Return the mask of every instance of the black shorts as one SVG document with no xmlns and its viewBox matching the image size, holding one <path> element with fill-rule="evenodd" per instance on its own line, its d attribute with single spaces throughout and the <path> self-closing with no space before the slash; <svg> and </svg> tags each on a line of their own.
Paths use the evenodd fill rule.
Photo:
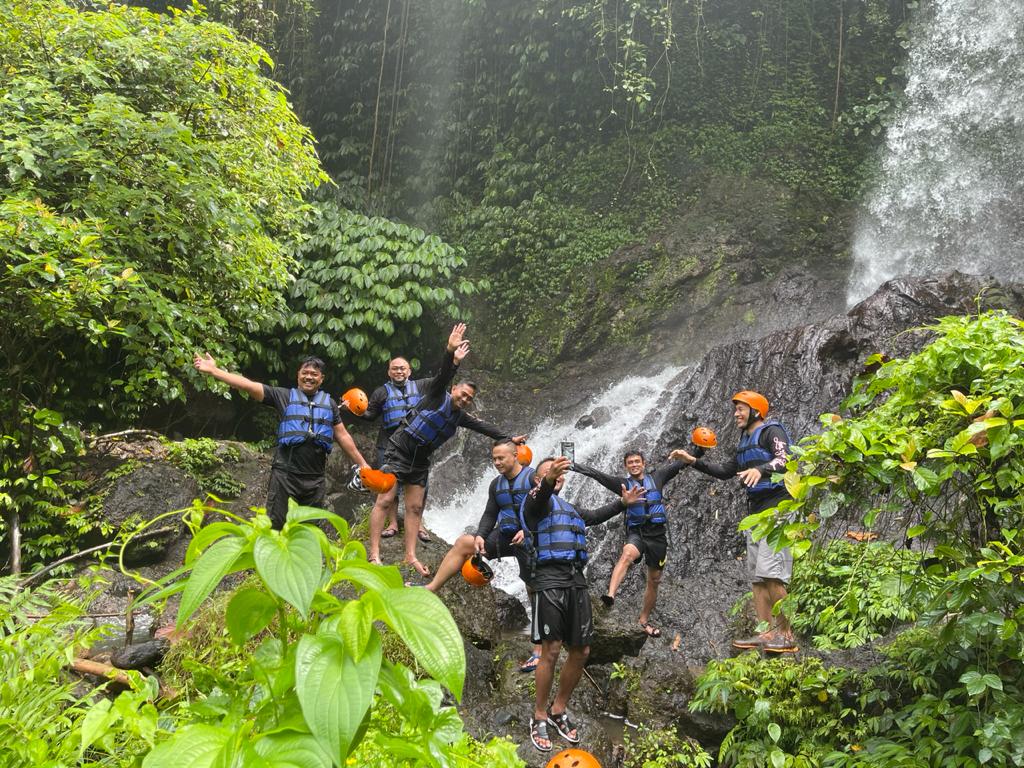
<svg viewBox="0 0 1024 768">
<path fill-rule="evenodd" d="M 288 509 L 288 499 L 293 498 L 298 504 L 322 509 L 325 505 L 326 491 L 326 482 L 324 477 L 314 478 L 293 475 L 279 469 L 272 468 L 269 481 L 266 508 L 275 529 L 281 529 L 285 522 Z"/>
<path fill-rule="evenodd" d="M 385 461 L 386 446 L 378 446 L 377 451 L 377 461 L 376 468 L 379 469 L 384 465 Z M 402 490 L 402 481 L 397 482 L 398 488 L 398 493 L 400 494 Z M 425 482 L 424 486 L 425 490 L 425 498 L 426 496 L 427 486 Z"/>
<path fill-rule="evenodd" d="M 649 568 L 660 570 L 664 569 L 667 558 L 667 539 L 666 528 L 664 524 L 654 524 L 636 527 L 628 529 L 625 543 L 635 546 L 639 550 L 640 556 L 633 562 L 638 563 L 643 559 Z"/>
<path fill-rule="evenodd" d="M 593 626 L 591 602 L 588 588 L 584 586 L 547 589 L 532 594 L 532 611 L 531 634 L 533 643 L 558 640 L 571 647 L 590 646 L 593 638 Z"/>
<path fill-rule="evenodd" d="M 512 545 L 510 542 L 512 535 L 503 535 L 496 526 L 485 540 L 485 558 L 490 559 L 499 559 L 513 556 L 518 564 L 520 577 L 524 582 L 528 580 L 530 571 L 530 560 L 529 553 L 520 545 Z"/>
<path fill-rule="evenodd" d="M 400 483 L 427 487 L 430 468 L 429 460 L 426 464 L 418 464 L 405 455 L 393 444 L 389 444 L 381 456 L 381 469 L 394 474 Z"/>
</svg>

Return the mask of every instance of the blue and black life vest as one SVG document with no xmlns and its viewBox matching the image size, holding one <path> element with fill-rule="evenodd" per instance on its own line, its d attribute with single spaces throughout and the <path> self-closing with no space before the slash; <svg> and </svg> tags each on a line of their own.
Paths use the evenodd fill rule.
<svg viewBox="0 0 1024 768">
<path fill-rule="evenodd" d="M 386 390 L 387 396 L 382 409 L 382 422 L 384 428 L 390 430 L 399 426 L 408 412 L 414 409 L 422 397 L 414 380 L 406 380 L 404 391 L 396 386 L 393 382 L 389 381 L 384 385 Z"/>
<path fill-rule="evenodd" d="M 297 445 L 303 443 L 308 439 L 312 440 L 326 452 L 330 453 L 333 447 L 333 411 L 328 394 L 320 389 L 310 400 L 300 389 L 292 388 L 289 394 L 289 400 L 278 428 L 278 444 L 283 445 Z"/>
<path fill-rule="evenodd" d="M 644 474 L 642 485 L 646 491 L 645 499 L 636 503 L 629 505 L 626 510 L 626 524 L 629 528 L 642 526 L 647 523 L 658 524 L 667 523 L 667 516 L 662 493 L 656 486 L 650 474 Z M 628 490 L 638 487 L 642 484 L 630 476 L 625 483 Z"/>
<path fill-rule="evenodd" d="M 788 446 L 790 442 L 788 434 L 783 426 L 776 421 L 766 421 L 760 425 L 751 433 L 744 432 L 737 448 L 736 459 L 740 470 L 759 467 L 775 458 L 773 453 L 760 445 L 760 438 L 763 431 L 767 426 L 778 426 L 783 432 Z M 770 474 L 766 478 L 763 474 L 758 483 L 746 489 L 750 496 L 762 494 L 771 491 L 776 491 L 785 487 L 783 482 L 772 482 Z"/>
<path fill-rule="evenodd" d="M 548 503 L 549 514 L 540 520 L 534 539 L 534 558 L 536 563 L 553 562 L 576 562 L 582 564 L 586 563 L 587 559 L 585 532 L 585 523 L 573 506 L 556 495 L 552 495 Z M 520 516 L 522 527 L 526 530 L 525 518 L 521 507 Z"/>
<path fill-rule="evenodd" d="M 514 534 L 521 529 L 519 510 L 533 485 L 534 468 L 525 466 L 511 483 L 505 476 L 499 476 L 495 489 L 495 496 L 499 509 L 497 523 L 500 532 L 504 534 Z"/>
<path fill-rule="evenodd" d="M 441 445 L 455 433 L 461 412 L 455 408 L 449 392 L 445 396 L 440 405 L 432 408 L 423 408 L 413 411 L 412 421 L 405 427 L 405 431 L 409 433 L 416 442 L 432 450 L 437 448 Z"/>
</svg>

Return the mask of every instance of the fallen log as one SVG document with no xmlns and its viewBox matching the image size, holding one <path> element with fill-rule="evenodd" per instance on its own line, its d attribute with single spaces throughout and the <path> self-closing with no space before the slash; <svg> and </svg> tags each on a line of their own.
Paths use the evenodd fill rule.
<svg viewBox="0 0 1024 768">
<path fill-rule="evenodd" d="M 127 674 L 109 664 L 82 658 L 74 658 L 69 666 L 75 673 L 107 679 L 120 686 L 131 687 L 131 683 Z M 161 683 L 159 687 L 159 697 L 165 700 L 172 700 L 177 697 L 177 691 Z"/>
</svg>

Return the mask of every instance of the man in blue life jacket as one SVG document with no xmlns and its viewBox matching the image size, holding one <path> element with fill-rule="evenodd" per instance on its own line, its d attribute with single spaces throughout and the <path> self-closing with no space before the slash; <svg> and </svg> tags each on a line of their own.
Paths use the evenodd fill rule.
<svg viewBox="0 0 1024 768">
<path fill-rule="evenodd" d="M 362 468 L 369 466 L 360 453 L 342 421 L 337 403 L 321 389 L 324 379 L 325 363 L 318 357 L 308 357 L 303 360 L 297 374 L 297 385 L 291 388 L 269 386 L 219 368 L 212 356 L 195 354 L 194 365 L 197 370 L 247 394 L 255 400 L 276 408 L 280 418 L 276 447 L 269 482 L 266 509 L 275 529 L 283 527 L 287 514 L 289 497 L 302 505 L 323 508 L 326 494 L 325 470 L 327 457 L 336 441 L 350 460 Z"/>
<path fill-rule="evenodd" d="M 464 534 L 458 537 L 438 567 L 433 579 L 425 587 L 436 593 L 450 579 L 460 572 L 466 560 L 477 553 L 491 560 L 514 556 L 519 566 L 520 577 L 527 582 L 531 565 L 529 553 L 523 546 L 524 534 L 521 528 L 519 510 L 529 491 L 533 489 L 534 469 L 518 462 L 516 446 L 511 440 L 496 440 L 492 448 L 492 464 L 499 474 L 488 487 L 488 500 L 474 534 Z M 534 672 L 540 657 L 540 646 L 536 645 L 531 656 L 519 669 L 523 672 Z"/>
<path fill-rule="evenodd" d="M 627 477 L 614 477 L 586 465 L 574 464 L 572 470 L 593 479 L 615 494 L 619 494 L 621 488 L 642 487 L 645 491 L 645 498 L 629 506 L 625 511 L 626 537 L 619 559 L 613 569 L 607 593 L 600 598 L 606 607 L 612 607 L 616 593 L 630 567 L 645 558 L 647 567 L 647 581 L 638 621 L 643 631 L 650 637 L 660 637 L 661 631 L 648 622 L 656 603 L 658 590 L 667 558 L 667 515 L 663 490 L 666 484 L 688 465 L 681 461 L 673 461 L 653 472 L 647 472 L 644 456 L 639 450 L 625 452 L 624 463 Z"/>
<path fill-rule="evenodd" d="M 535 488 L 526 498 L 520 511 L 521 525 L 529 537 L 533 560 L 533 566 L 529 585 L 532 590 L 532 641 L 541 643 L 541 658 L 536 671 L 536 697 L 533 715 L 530 719 L 530 738 L 535 748 L 545 753 L 551 749 L 550 726 L 571 744 L 579 744 L 580 736 L 567 711 L 567 704 L 582 675 L 593 635 L 592 612 L 589 591 L 584 570 L 587 560 L 585 527 L 604 523 L 644 497 L 644 487 L 621 488 L 621 498 L 596 510 L 579 510 L 558 495 L 564 484 L 564 478 L 571 465 L 569 459 L 548 457 L 539 462 L 534 475 Z M 554 701 L 548 707 L 554 676 L 554 671 L 563 643 L 568 649 L 568 657 L 562 668 Z"/>
<path fill-rule="evenodd" d="M 525 435 L 511 436 L 500 429 L 469 414 L 467 410 L 473 403 L 478 389 L 476 384 L 470 381 L 451 384 L 459 365 L 469 352 L 470 342 L 464 338 L 466 325 L 458 322 L 450 333 L 440 371 L 425 383 L 421 390 L 422 397 L 416 407 L 407 413 L 403 422 L 390 437 L 383 456 L 381 469 L 394 474 L 405 486 L 406 522 L 404 537 L 405 552 L 404 561 L 414 567 L 421 576 L 429 576 L 429 569 L 416 558 L 417 533 L 421 522 L 432 454 L 453 436 L 460 426 L 497 439 L 513 440 L 516 444 L 525 442 Z M 368 557 L 371 562 L 380 563 L 379 542 L 371 539 Z"/>
<path fill-rule="evenodd" d="M 370 423 L 380 418 L 381 422 L 376 441 L 377 466 L 381 466 L 386 447 L 391 436 L 399 427 L 407 415 L 422 399 L 422 391 L 430 379 L 426 378 L 415 380 L 411 379 L 412 368 L 408 360 L 402 357 L 395 357 L 389 363 L 387 371 L 388 381 L 371 392 L 366 411 L 357 417 Z M 377 496 L 370 517 L 370 540 L 376 544 L 371 546 L 372 550 L 379 551 L 380 539 L 392 537 L 398 533 L 398 498 L 403 484 L 397 483 L 389 492 Z M 428 533 L 421 527 L 417 534 L 421 541 L 430 541 Z M 338 405 L 345 410 L 349 410 L 347 404 L 343 402 Z"/>
<path fill-rule="evenodd" d="M 772 481 L 772 474 L 785 472 L 790 440 L 786 430 L 776 421 L 766 421 L 769 408 L 768 399 L 756 392 L 745 390 L 733 396 L 735 424 L 741 429 L 741 438 L 734 458 L 723 464 L 708 463 L 680 449 L 672 452 L 671 458 L 682 460 L 702 472 L 718 479 L 738 478 L 746 488 L 749 515 L 778 505 L 788 494 L 783 483 Z M 749 531 L 745 531 L 748 567 L 752 575 L 755 611 L 760 621 L 770 625 L 770 630 L 752 637 L 734 640 L 733 645 L 738 648 L 762 648 L 767 652 L 782 653 L 796 652 L 798 648 L 788 621 L 781 611 L 773 618 L 772 608 L 787 595 L 787 587 L 792 575 L 792 556 L 788 547 L 776 553 L 766 540 L 754 541 Z"/>
</svg>

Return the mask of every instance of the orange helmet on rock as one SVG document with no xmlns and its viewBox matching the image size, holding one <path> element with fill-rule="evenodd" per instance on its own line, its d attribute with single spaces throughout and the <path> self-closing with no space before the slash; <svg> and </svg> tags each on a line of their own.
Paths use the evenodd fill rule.
<svg viewBox="0 0 1024 768">
<path fill-rule="evenodd" d="M 353 388 L 342 394 L 342 399 L 346 404 L 351 413 L 355 415 L 360 416 L 364 414 L 368 407 L 368 399 L 366 393 L 362 390 L 358 388 Z"/>
<path fill-rule="evenodd" d="M 745 390 L 737 393 L 730 399 L 734 403 L 739 402 L 748 405 L 752 410 L 757 412 L 762 420 L 766 418 L 769 410 L 769 402 L 761 393 Z"/>
<path fill-rule="evenodd" d="M 589 753 L 579 749 L 566 749 L 559 753 L 549 761 L 546 768 L 601 768 L 601 765 L 595 757 Z"/>
<path fill-rule="evenodd" d="M 364 487 L 371 492 L 379 494 L 386 493 L 393 488 L 397 480 L 396 475 L 372 468 L 363 468 L 359 470 L 359 477 Z"/>
<path fill-rule="evenodd" d="M 487 585 L 493 576 L 493 571 L 480 555 L 476 554 L 466 560 L 463 565 L 461 572 L 466 582 L 473 586 L 481 587 Z"/>
<path fill-rule="evenodd" d="M 517 461 L 523 465 L 530 465 L 533 457 L 531 449 L 525 444 L 517 445 L 516 451 Z"/>
<path fill-rule="evenodd" d="M 717 444 L 717 437 L 713 430 L 706 427 L 698 426 L 693 431 L 691 435 L 691 442 L 695 445 L 704 448 L 714 448 Z"/>
</svg>

